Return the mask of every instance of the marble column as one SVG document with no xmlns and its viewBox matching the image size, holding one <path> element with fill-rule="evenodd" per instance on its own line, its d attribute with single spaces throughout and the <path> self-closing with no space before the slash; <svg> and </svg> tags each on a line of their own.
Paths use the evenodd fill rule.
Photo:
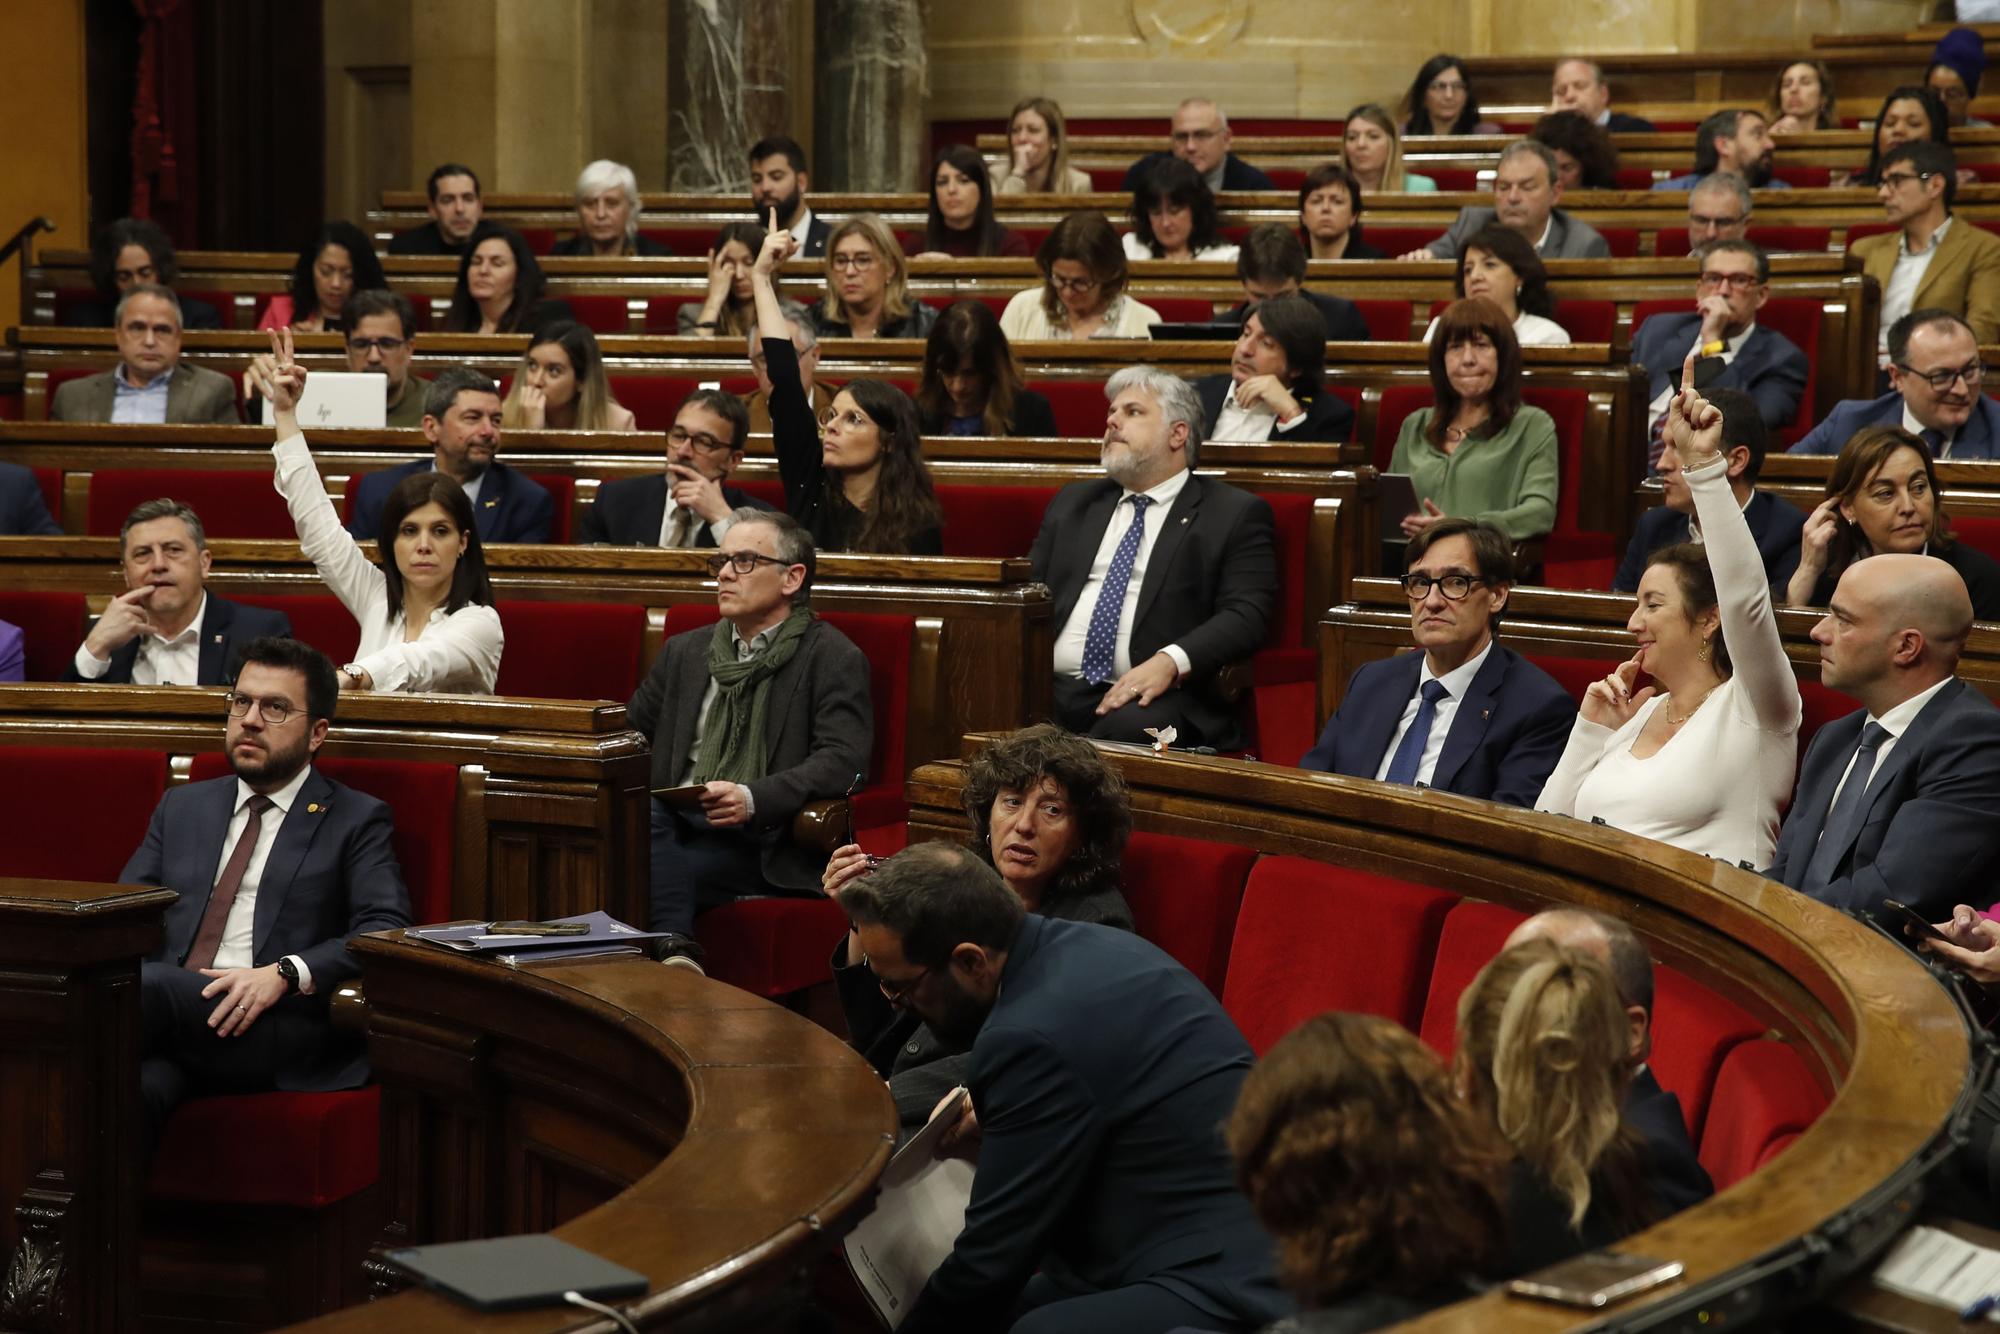
<svg viewBox="0 0 2000 1334">
<path fill-rule="evenodd" d="M 675 192 L 747 192 L 749 147 L 765 135 L 789 133 L 792 122 L 790 88 L 794 57 L 789 5 L 783 0 L 672 0 L 669 9 L 671 60 L 668 95 L 668 159 L 670 186 Z"/>
<path fill-rule="evenodd" d="M 816 64 L 814 189 L 824 191 L 912 191 L 924 188 L 928 59 L 923 0 L 816 0 Z"/>
</svg>

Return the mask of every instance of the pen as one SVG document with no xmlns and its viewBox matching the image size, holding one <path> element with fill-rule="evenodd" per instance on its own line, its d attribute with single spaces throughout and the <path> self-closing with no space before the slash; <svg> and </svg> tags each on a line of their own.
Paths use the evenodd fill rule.
<svg viewBox="0 0 2000 1334">
<path fill-rule="evenodd" d="M 1962 1309 L 1959 1316 L 1961 1322 L 1983 1319 L 2000 1304 L 2000 1293 L 1993 1293 L 1981 1297 Z"/>
</svg>

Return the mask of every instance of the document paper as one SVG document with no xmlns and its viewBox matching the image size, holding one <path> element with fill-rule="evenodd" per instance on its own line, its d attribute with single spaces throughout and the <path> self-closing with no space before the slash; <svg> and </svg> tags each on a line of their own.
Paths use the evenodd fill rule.
<svg viewBox="0 0 2000 1334">
<path fill-rule="evenodd" d="M 2000 1251 L 1981 1247 L 1940 1229 L 1921 1226 L 1912 1228 L 1888 1251 L 1873 1273 L 1874 1285 L 1902 1296 L 1958 1310 L 2000 1290 Z M 2000 1312 L 1988 1317 L 1989 1321 L 2000 1319 Z"/>
<path fill-rule="evenodd" d="M 949 1255 L 963 1226 L 975 1171 L 974 1165 L 961 1159 L 936 1159 L 936 1144 L 960 1117 L 964 1091 L 961 1087 L 944 1101 L 944 1108 L 896 1153 L 884 1170 L 874 1210 L 844 1240 L 846 1259 L 858 1285 L 888 1329 L 896 1329 L 917 1299 L 932 1272 Z"/>
</svg>

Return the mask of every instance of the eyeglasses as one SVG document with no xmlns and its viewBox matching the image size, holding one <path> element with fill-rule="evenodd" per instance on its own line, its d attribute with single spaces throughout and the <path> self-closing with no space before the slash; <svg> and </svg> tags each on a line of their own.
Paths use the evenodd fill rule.
<svg viewBox="0 0 2000 1334">
<path fill-rule="evenodd" d="M 734 450 L 733 446 L 705 432 L 690 433 L 678 424 L 669 429 L 667 436 L 669 443 L 675 446 L 691 445 L 698 453 L 711 454 Z"/>
<path fill-rule="evenodd" d="M 1424 574 L 1407 574 L 1399 582 L 1410 600 L 1420 601 L 1428 597 L 1432 587 L 1438 588 L 1446 599 L 1453 601 L 1463 600 L 1475 586 L 1484 584 L 1484 580 L 1474 576 L 1455 573 L 1448 573 L 1435 578 Z"/>
<path fill-rule="evenodd" d="M 843 254 L 831 256 L 827 261 L 830 268 L 839 271 L 863 272 L 875 266 L 878 258 L 870 252 L 860 254 Z"/>
<path fill-rule="evenodd" d="M 711 556 L 705 563 L 711 577 L 719 577 L 725 567 L 733 568 L 738 575 L 746 575 L 754 571 L 759 564 L 768 564 L 786 568 L 791 562 L 750 551 L 738 551 L 734 553 Z"/>
<path fill-rule="evenodd" d="M 385 355 L 394 354 L 408 345 L 408 340 L 396 337 L 382 337 L 380 338 L 352 338 L 348 340 L 347 346 L 350 351 L 365 354 L 371 350 L 378 351 Z"/>
<path fill-rule="evenodd" d="M 1453 80 L 1437 79 L 1428 85 L 1428 91 L 1443 94 L 1464 93 L 1468 85 L 1462 80 Z"/>
<path fill-rule="evenodd" d="M 1962 379 L 1967 387 L 1977 387 L 1983 380 L 1983 365 L 1976 360 L 1957 368 L 1945 368 L 1927 372 L 1919 371 L 1904 363 L 1897 363 L 1898 368 L 1906 374 L 1925 381 L 1934 392 L 1941 393 L 1948 391 L 1956 381 Z"/>
<path fill-rule="evenodd" d="M 1758 285 L 1760 281 L 1754 272 L 1739 272 L 1725 273 L 1705 271 L 1699 275 L 1698 284 L 1703 288 L 1715 288 L 1728 287 L 1738 291 L 1746 291 Z"/>
<path fill-rule="evenodd" d="M 1099 288 L 1102 284 L 1094 278 L 1062 278 L 1051 275 L 1048 280 L 1051 286 L 1059 293 L 1072 293 L 1080 295 Z"/>
<path fill-rule="evenodd" d="M 1171 134 L 1171 141 L 1177 144 L 1189 145 L 1206 143 L 1218 136 L 1220 131 L 1213 128 L 1185 131 L 1176 131 Z"/>
<path fill-rule="evenodd" d="M 1880 175 L 1879 180 L 1880 187 L 1892 190 L 1899 188 L 1907 183 L 1931 179 L 1937 173 L 1931 172 L 1891 172 Z"/>
<path fill-rule="evenodd" d="M 893 1005 L 900 1005 L 908 996 L 934 969 L 925 968 L 912 978 L 898 982 L 892 982 L 877 975 L 876 979 L 878 988 L 883 996 Z"/>
<path fill-rule="evenodd" d="M 246 717 L 253 704 L 258 707 L 261 718 L 269 726 L 283 726 L 295 712 L 303 713 L 288 701 L 276 698 L 257 699 L 241 693 L 231 693 L 227 698 L 227 709 L 230 717 Z"/>
</svg>

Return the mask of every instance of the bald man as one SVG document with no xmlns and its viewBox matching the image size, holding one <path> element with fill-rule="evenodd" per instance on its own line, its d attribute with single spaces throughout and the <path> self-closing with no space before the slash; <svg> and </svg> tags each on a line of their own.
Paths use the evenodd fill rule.
<svg viewBox="0 0 2000 1334">
<path fill-rule="evenodd" d="M 1190 96 L 1179 105 L 1170 121 L 1171 153 L 1149 153 L 1131 165 L 1121 183 L 1120 191 L 1129 193 L 1135 190 L 1141 177 L 1157 163 L 1172 155 L 1186 161 L 1201 175 L 1213 194 L 1228 191 L 1271 191 L 1276 188 L 1265 173 L 1232 154 L 1233 139 L 1224 110 L 1211 99 Z"/>
<path fill-rule="evenodd" d="M 1664 1212 L 1677 1212 L 1711 1197 L 1714 1183 L 1700 1163 L 1678 1097 L 1662 1088 L 1649 1068 L 1654 996 L 1654 970 L 1650 954 L 1626 922 L 1583 908 L 1554 908 L 1527 918 L 1508 936 L 1504 948 L 1542 937 L 1598 957 L 1609 967 L 1627 1015 L 1630 1036 L 1629 1049 L 1634 1071 L 1623 1108 L 1624 1119 L 1646 1139 L 1647 1182 Z"/>
<path fill-rule="evenodd" d="M 1820 647 L 1822 683 L 1860 702 L 1862 710 L 1821 728 L 1804 758 L 1793 804 L 1767 875 L 1834 907 L 1875 911 L 1885 898 L 1903 901 L 1935 921 L 1946 917 L 1957 902 L 1991 899 L 1991 871 L 2000 849 L 2000 711 L 1954 673 L 1974 617 L 1962 577 L 1942 560 L 1925 555 L 1882 554 L 1851 564 L 1833 593 L 1830 610 L 1810 634 Z"/>
</svg>

